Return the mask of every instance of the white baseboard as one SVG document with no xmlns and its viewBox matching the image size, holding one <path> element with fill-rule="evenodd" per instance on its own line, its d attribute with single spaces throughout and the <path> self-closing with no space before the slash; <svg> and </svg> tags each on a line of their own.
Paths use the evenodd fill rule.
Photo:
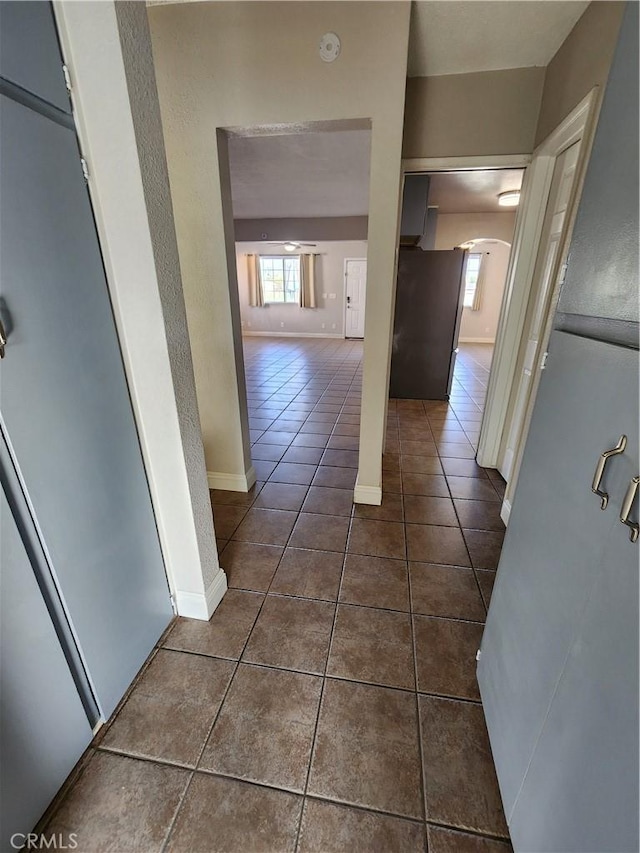
<svg viewBox="0 0 640 853">
<path fill-rule="evenodd" d="M 379 486 L 370 486 L 360 485 L 357 481 L 354 490 L 354 502 L 358 504 L 365 504 L 369 505 L 380 506 L 382 502 L 382 488 Z"/>
<path fill-rule="evenodd" d="M 459 343 L 474 343 L 495 344 L 495 338 L 465 337 L 460 337 L 458 340 Z"/>
<path fill-rule="evenodd" d="M 344 339 L 344 335 L 340 333 L 327 333 L 323 332 L 319 333 L 303 332 L 266 331 L 250 331 L 242 328 L 242 336 L 284 337 L 319 338 Z"/>
<path fill-rule="evenodd" d="M 253 464 L 244 475 L 240 474 L 231 474 L 219 472 L 207 472 L 208 485 L 210 489 L 216 489 L 226 491 L 248 492 L 255 483 L 257 478 Z"/>
<path fill-rule="evenodd" d="M 502 504 L 500 514 L 501 518 L 506 526 L 507 526 L 509 522 L 511 509 L 511 502 L 505 499 Z"/>
<path fill-rule="evenodd" d="M 225 573 L 220 567 L 213 580 L 203 593 L 176 591 L 175 596 L 177 614 L 183 617 L 208 621 L 222 599 L 227 589 L 227 579 Z"/>
</svg>

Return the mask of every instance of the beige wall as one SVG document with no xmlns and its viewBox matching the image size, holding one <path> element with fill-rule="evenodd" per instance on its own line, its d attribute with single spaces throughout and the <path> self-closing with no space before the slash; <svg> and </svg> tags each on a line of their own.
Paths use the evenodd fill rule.
<svg viewBox="0 0 640 853">
<path fill-rule="evenodd" d="M 515 223 L 515 211 L 508 212 L 465 214 L 441 214 L 438 218 L 435 249 L 449 249 L 473 239 L 487 238 L 505 241 L 504 243 L 481 244 L 471 251 L 482 251 L 484 255 L 483 262 L 483 279 L 480 306 L 476 312 L 464 307 L 460 331 L 460 340 L 494 342 L 499 320 L 510 252 L 510 244 L 512 240 Z"/>
<path fill-rule="evenodd" d="M 604 87 L 609 73 L 625 3 L 616 1 L 612 2 L 591 2 L 547 67 L 537 129 L 535 137 L 537 146 L 551 133 L 594 86 Z"/>
<path fill-rule="evenodd" d="M 408 158 L 513 154 L 530 153 L 533 147 L 544 77 L 544 68 L 522 68 L 508 70 L 428 77 L 408 78 L 407 83 L 404 128 L 403 157 Z"/>
<path fill-rule="evenodd" d="M 463 74 L 409 78 L 407 82 L 403 157 L 412 158 L 529 153 L 555 128 L 595 85 L 604 86 L 607 79 L 625 3 L 617 0 L 597 0 L 589 5 L 546 68 L 525 68 Z"/>
<path fill-rule="evenodd" d="M 236 243 L 238 285 L 243 333 L 249 334 L 258 332 L 278 334 L 295 334 L 321 336 L 344 337 L 345 306 L 344 291 L 344 263 L 346 258 L 365 258 L 367 254 L 367 241 L 341 241 L 337 242 L 319 242 L 309 250 L 316 254 L 315 272 L 317 308 L 313 309 L 303 308 L 293 304 L 281 305 L 274 304 L 262 307 L 249 306 L 248 279 L 246 253 L 265 254 L 277 254 L 277 247 L 265 247 L 264 243 L 240 242 Z"/>
<path fill-rule="evenodd" d="M 279 241 L 291 240 L 299 242 L 332 241 L 358 241 L 367 239 L 368 223 L 366 216 L 350 217 L 283 218 L 247 219 L 235 219 L 234 224 L 234 234 L 236 242 Z"/>
<path fill-rule="evenodd" d="M 309 123 L 356 119 L 371 119 L 372 135 L 368 258 L 369 274 L 365 340 L 359 484 L 377 491 L 380 487 L 393 306 L 402 131 L 410 7 L 408 2 L 252 2 L 234 3 L 217 2 L 154 6 L 149 13 L 194 362 L 208 469 L 236 475 L 250 463 L 245 433 L 241 441 L 243 368 L 233 356 L 232 320 L 237 303 L 237 289 L 228 282 L 235 277 L 231 221 L 224 224 L 221 185 L 221 165 L 215 143 L 217 128 L 296 125 L 309 130 Z M 318 55 L 318 40 L 327 30 L 339 33 L 343 49 L 338 61 L 326 65 Z M 225 241 L 230 259 L 231 274 L 224 251 Z"/>
<path fill-rule="evenodd" d="M 467 241 L 478 238 L 491 238 L 511 242 L 515 225 L 516 214 L 515 210 L 492 213 L 477 213 L 439 214 L 437 222 L 435 249 L 451 249 Z"/>
<path fill-rule="evenodd" d="M 153 247 L 159 293 L 162 305 L 178 417 L 191 501 L 196 528 L 203 573 L 208 583 L 213 580 L 218 569 L 217 552 L 211 514 L 202 439 L 200 430 L 195 383 L 192 363 L 170 191 L 148 22 L 143 5 L 136 2 L 116 2 L 114 6 L 118 23 L 131 109 L 140 161 L 141 173 Z"/>
</svg>

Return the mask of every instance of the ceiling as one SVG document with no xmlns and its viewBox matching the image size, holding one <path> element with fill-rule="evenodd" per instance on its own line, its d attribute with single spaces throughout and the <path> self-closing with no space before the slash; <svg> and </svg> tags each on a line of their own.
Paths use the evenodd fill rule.
<svg viewBox="0 0 640 853">
<path fill-rule="evenodd" d="M 419 0 L 412 4 L 408 76 L 431 76 L 547 65 L 589 4 L 578 0 L 480 0 Z"/>
<path fill-rule="evenodd" d="M 239 219 L 356 216 L 368 215 L 368 201 L 370 146 L 370 130 L 354 130 L 251 137 L 232 137 L 229 141 L 232 194 L 234 217 Z"/>
<path fill-rule="evenodd" d="M 412 4 L 408 67 L 408 77 L 431 76 L 547 65 L 589 4 L 580 0 L 415 0 Z M 146 0 L 148 6 L 177 2 L 194 2 L 194 0 Z"/>
<path fill-rule="evenodd" d="M 514 208 L 499 207 L 497 197 L 500 192 L 521 188 L 524 171 L 520 169 L 464 171 L 444 173 L 432 173 L 430 178 L 428 202 L 429 206 L 438 206 L 438 213 L 477 213 L 514 211 Z"/>
</svg>

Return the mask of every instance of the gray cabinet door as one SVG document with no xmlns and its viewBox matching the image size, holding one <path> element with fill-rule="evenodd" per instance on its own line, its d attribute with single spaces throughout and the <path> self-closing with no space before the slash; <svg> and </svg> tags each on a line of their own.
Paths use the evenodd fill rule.
<svg viewBox="0 0 640 853">
<path fill-rule="evenodd" d="M 637 853 L 639 848 L 638 823 L 638 546 L 629 541 L 628 529 L 619 524 L 610 531 L 598 577 L 590 590 L 584 614 L 561 675 L 557 689 L 511 818 L 510 829 L 515 850 L 539 853 L 562 851 Z M 635 476 L 638 470 L 637 433 L 632 438 L 632 454 L 635 450 Z"/>
<path fill-rule="evenodd" d="M 11 850 L 10 840 L 12 833 L 29 833 L 91 740 L 92 732 L 18 531 L 4 494 L 0 490 L 0 605 L 1 655 L 0 678 L 0 795 L 0 849 Z"/>
<path fill-rule="evenodd" d="M 555 331 L 550 342 L 548 365 L 541 382 L 481 648 L 478 677 L 507 819 L 511 818 L 520 789 L 595 581 L 599 575 L 611 532 L 622 527 L 617 518 L 630 473 L 628 457 L 614 457 L 610 462 L 603 483 L 612 496 L 608 511 L 601 511 L 599 498 L 590 491 L 597 459 L 604 450 L 614 447 L 623 431 L 637 442 L 637 353 L 627 349 Z M 563 761 L 559 754 L 549 771 Z"/>
<path fill-rule="evenodd" d="M 0 76 L 65 112 L 70 112 L 70 103 L 66 87 L 51 4 L 42 0 L 27 2 L 23 0 L 3 0 L 0 4 Z"/>
<path fill-rule="evenodd" d="M 103 714 L 109 716 L 172 617 L 168 586 L 87 188 L 83 179 L 75 132 L 2 95 L 0 164 L 2 235 L 1 311 L 8 336 L 5 358 L 0 362 L 0 406 L 14 453 Z"/>
</svg>

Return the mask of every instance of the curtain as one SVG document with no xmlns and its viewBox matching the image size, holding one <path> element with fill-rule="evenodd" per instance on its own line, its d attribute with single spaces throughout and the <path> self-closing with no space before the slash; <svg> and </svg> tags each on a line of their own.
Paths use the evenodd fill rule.
<svg viewBox="0 0 640 853">
<path fill-rule="evenodd" d="M 311 254 L 302 254 L 300 257 L 300 292 L 299 303 L 301 308 L 316 308 L 315 277 L 315 255 Z"/>
<path fill-rule="evenodd" d="M 264 298 L 263 291 L 260 268 L 260 262 L 259 255 L 253 254 L 247 254 L 247 265 L 249 289 L 249 305 L 253 307 L 264 307 Z"/>
<path fill-rule="evenodd" d="M 485 265 L 484 258 L 484 254 L 479 253 L 479 265 L 477 281 L 473 301 L 471 308 L 472 311 L 479 311 L 481 306 L 482 293 L 484 280 L 484 271 Z"/>
</svg>

